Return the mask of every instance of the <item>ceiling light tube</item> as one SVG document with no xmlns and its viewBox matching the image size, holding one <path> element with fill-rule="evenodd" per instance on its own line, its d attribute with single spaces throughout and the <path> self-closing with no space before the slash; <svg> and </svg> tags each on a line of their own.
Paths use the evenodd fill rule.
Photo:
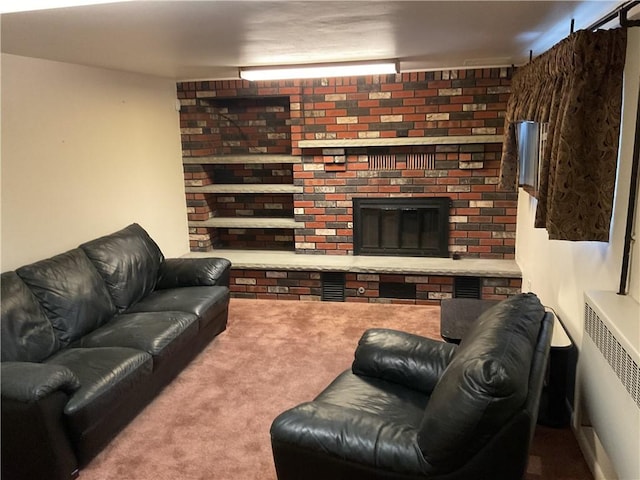
<svg viewBox="0 0 640 480">
<path fill-rule="evenodd" d="M 399 73 L 399 63 L 396 61 L 386 61 L 382 62 L 362 62 L 327 64 L 317 64 L 268 67 L 254 67 L 240 68 L 240 78 L 250 81 L 263 80 L 297 79 L 371 75 Z"/>
</svg>

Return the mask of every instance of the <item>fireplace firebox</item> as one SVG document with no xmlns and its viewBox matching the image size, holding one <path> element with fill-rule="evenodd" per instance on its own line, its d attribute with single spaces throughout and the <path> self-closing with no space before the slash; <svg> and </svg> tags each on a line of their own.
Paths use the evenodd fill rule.
<svg viewBox="0 0 640 480">
<path fill-rule="evenodd" d="M 452 200 L 448 197 L 422 197 L 418 198 L 353 198 L 354 240 L 354 255 L 426 256 L 433 257 L 448 257 L 449 225 L 449 211 Z"/>
</svg>

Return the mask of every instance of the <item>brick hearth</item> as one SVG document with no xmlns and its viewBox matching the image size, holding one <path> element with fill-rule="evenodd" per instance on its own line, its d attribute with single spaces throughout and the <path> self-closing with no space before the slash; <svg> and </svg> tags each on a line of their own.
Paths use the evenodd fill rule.
<svg viewBox="0 0 640 480">
<path fill-rule="evenodd" d="M 271 252 L 244 250 L 226 250 L 216 252 L 232 261 L 232 273 L 230 286 L 233 297 L 247 298 L 306 300 L 321 300 L 323 292 L 324 274 L 344 273 L 344 300 L 351 302 L 402 303 L 419 304 L 439 304 L 443 298 L 451 298 L 454 294 L 455 278 L 479 278 L 481 297 L 487 299 L 503 299 L 521 291 L 521 272 L 514 260 L 426 258 L 371 256 L 324 256 L 297 254 L 293 252 Z M 412 299 L 385 298 L 380 291 L 381 283 L 411 285 L 415 286 L 415 295 Z M 193 252 L 187 256 L 194 258 L 212 256 L 212 252 Z"/>
</svg>

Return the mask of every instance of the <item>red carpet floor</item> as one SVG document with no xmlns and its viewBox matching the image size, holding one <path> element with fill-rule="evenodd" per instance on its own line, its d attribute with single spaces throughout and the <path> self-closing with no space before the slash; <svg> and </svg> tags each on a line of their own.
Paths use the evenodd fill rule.
<svg viewBox="0 0 640 480">
<path fill-rule="evenodd" d="M 275 480 L 269 435 L 270 422 L 284 410 L 314 397 L 339 373 L 350 366 L 357 341 L 365 329 L 373 327 L 395 328 L 439 339 L 439 308 L 426 306 L 232 299 L 227 330 L 218 337 L 99 455 L 80 474 L 80 480 L 111 480 L 116 478 L 142 480 Z M 535 440 L 527 480 L 555 479 L 580 480 L 592 478 L 581 456 L 570 430 L 541 429 L 542 442 Z"/>
</svg>

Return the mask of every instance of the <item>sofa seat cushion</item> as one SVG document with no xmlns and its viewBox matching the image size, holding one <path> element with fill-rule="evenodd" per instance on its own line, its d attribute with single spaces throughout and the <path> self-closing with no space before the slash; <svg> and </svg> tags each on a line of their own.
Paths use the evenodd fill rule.
<svg viewBox="0 0 640 480">
<path fill-rule="evenodd" d="M 82 244 L 80 248 L 84 251 L 104 280 L 117 308 L 120 313 L 155 289 L 158 278 L 160 266 L 165 258 L 157 245 L 140 225 L 134 223 L 119 231 Z"/>
<path fill-rule="evenodd" d="M 24 282 L 20 279 L 16 273 L 11 271 L 2 273 L 0 280 L 0 304 L 1 326 L 0 336 L 1 344 L 0 352 L 2 361 L 40 362 L 49 357 L 59 349 L 59 342 L 54 332 L 52 324 L 45 315 L 37 300 Z"/>
<path fill-rule="evenodd" d="M 126 313 L 143 312 L 174 311 L 181 311 L 195 314 L 198 318 L 201 329 L 205 328 L 219 314 L 228 308 L 229 296 L 229 289 L 221 286 L 197 286 L 195 287 L 175 288 L 155 291 L 130 308 Z"/>
<path fill-rule="evenodd" d="M 110 320 L 115 313 L 115 307 L 101 277 L 83 251 L 77 248 L 65 253 L 21 267 L 15 271 L 32 291 L 47 315 L 62 346 L 67 346 L 72 342 Z"/>
<path fill-rule="evenodd" d="M 127 347 L 145 351 L 155 357 L 164 358 L 196 336 L 198 331 L 198 323 L 197 318 L 193 313 L 167 311 L 169 312 L 142 312 L 122 314 L 116 317 L 111 321 L 80 339 L 76 346 L 85 348 L 104 347 Z M 154 369 L 156 365 L 158 359 L 154 359 Z"/>
<path fill-rule="evenodd" d="M 272 442 L 293 445 L 333 457 L 365 465 L 375 465 L 382 469 L 409 474 L 420 474 L 424 468 L 424 461 L 417 442 L 417 434 L 429 396 L 385 380 L 356 376 L 349 370 L 339 376 L 312 402 L 305 403 L 285 412 L 275 419 L 271 430 Z"/>
<path fill-rule="evenodd" d="M 60 352 L 49 359 L 45 363 L 65 366 L 77 376 L 81 386 L 71 397 L 64 410 L 68 423 L 76 437 L 106 416 L 113 409 L 125 399 L 135 397 L 137 391 L 143 391 L 147 388 L 153 367 L 152 356 L 146 352 L 130 348 L 110 347 L 101 348 L 70 348 Z"/>
</svg>

